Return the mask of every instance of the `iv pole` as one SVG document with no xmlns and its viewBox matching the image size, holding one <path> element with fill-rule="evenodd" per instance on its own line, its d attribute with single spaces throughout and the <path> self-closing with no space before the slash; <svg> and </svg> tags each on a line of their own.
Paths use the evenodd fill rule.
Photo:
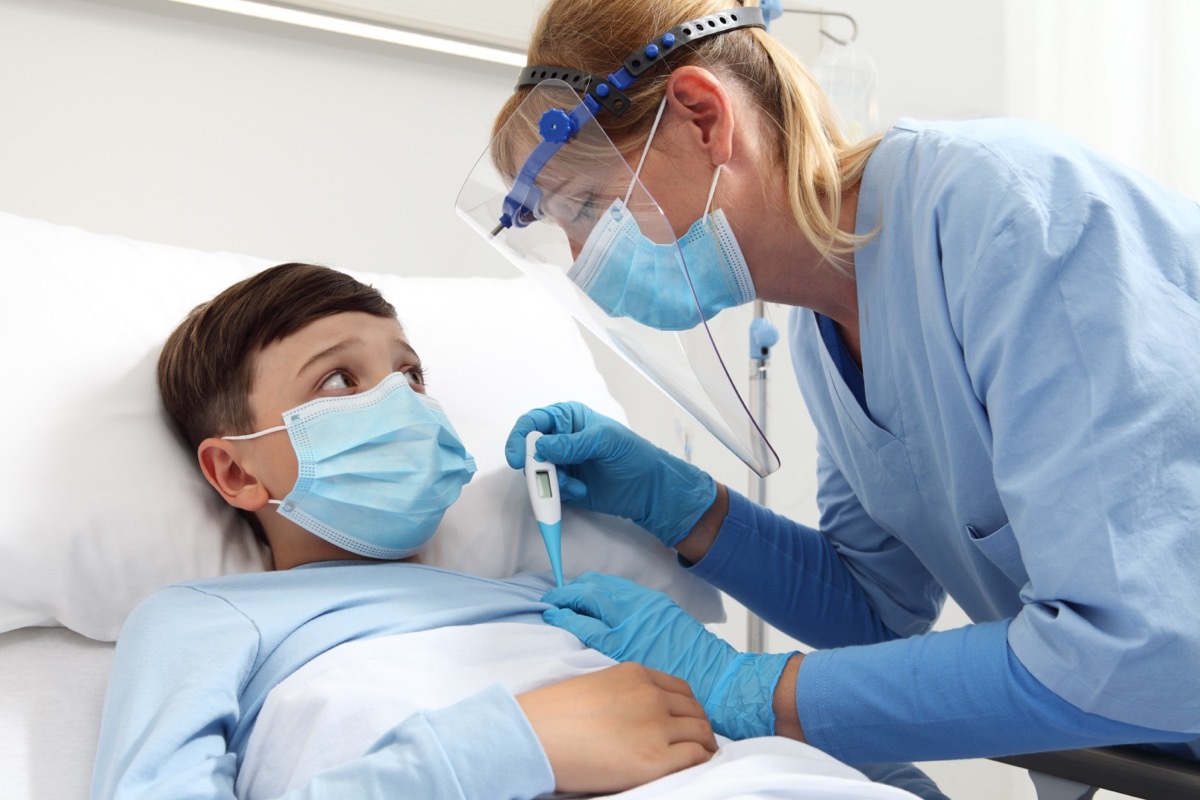
<svg viewBox="0 0 1200 800">
<path fill-rule="evenodd" d="M 762 300 L 754 300 L 754 318 L 751 323 L 749 334 L 750 365 L 749 388 L 749 405 L 753 412 L 759 428 L 765 436 L 767 431 L 767 385 L 771 349 L 779 340 L 778 330 L 765 316 L 765 308 Z M 803 9 L 783 8 L 781 0 L 759 0 L 766 16 L 769 30 L 770 21 L 784 13 L 797 13 L 815 15 L 823 17 L 836 16 L 848 20 L 852 26 L 852 33 L 848 41 L 829 34 L 821 25 L 820 34 L 842 45 L 857 40 L 858 28 L 856 20 L 850 14 L 816 9 Z M 766 622 L 751 611 L 747 611 L 747 652 L 766 652 Z M 760 506 L 766 507 L 766 479 L 751 472 L 748 495 Z"/>
<path fill-rule="evenodd" d="M 771 349 L 779 340 L 779 331 L 765 316 L 764 301 L 754 300 L 754 318 L 751 322 L 749 340 L 750 348 L 749 404 L 752 409 L 760 430 L 765 434 L 767 429 L 767 383 Z M 752 612 L 747 611 L 747 652 L 766 652 L 766 631 L 765 622 Z M 751 471 L 748 495 L 760 506 L 766 507 L 766 479 Z"/>
</svg>

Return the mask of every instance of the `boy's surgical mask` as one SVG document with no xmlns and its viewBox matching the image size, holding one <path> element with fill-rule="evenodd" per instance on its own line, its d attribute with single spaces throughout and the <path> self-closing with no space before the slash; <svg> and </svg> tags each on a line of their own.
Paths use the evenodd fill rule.
<svg viewBox="0 0 1200 800">
<path fill-rule="evenodd" d="M 752 301 L 756 293 L 742 253 L 721 209 L 709 214 L 721 168 L 717 166 L 703 215 L 677 243 L 657 244 L 642 232 L 637 220 L 620 197 L 613 201 L 590 233 L 568 276 L 611 317 L 627 317 L 658 330 L 687 330 L 725 309 Z M 635 173 L 636 182 L 665 107 L 664 98 Z M 681 253 L 687 271 L 685 276 L 679 260 Z"/>
<path fill-rule="evenodd" d="M 477 468 L 436 400 L 413 391 L 403 373 L 393 373 L 369 391 L 357 394 L 316 399 L 283 413 L 284 425 L 247 435 L 222 437 L 231 440 L 245 440 L 287 430 L 298 460 L 298 477 L 293 490 L 278 504 L 278 513 L 312 533 L 344 549 L 369 558 L 398 559 L 412 555 L 428 542 L 445 513 Z"/>
</svg>

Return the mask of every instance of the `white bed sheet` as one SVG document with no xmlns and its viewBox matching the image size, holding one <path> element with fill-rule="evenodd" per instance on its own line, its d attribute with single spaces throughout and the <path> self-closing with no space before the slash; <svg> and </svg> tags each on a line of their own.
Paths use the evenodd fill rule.
<svg viewBox="0 0 1200 800">
<path fill-rule="evenodd" d="M 27 628 L 0 634 L 0 742 L 0 796 L 8 800 L 82 800 L 88 797 L 104 694 L 113 656 L 114 644 L 94 641 L 64 628 Z"/>
<path fill-rule="evenodd" d="M 447 707 L 497 682 L 517 694 L 542 685 L 605 668 L 616 662 L 582 645 L 573 635 L 552 627 L 515 623 L 488 623 L 435 629 L 350 642 L 317 657 L 283 681 L 268 696 L 252 734 L 237 782 L 239 796 L 252 800 L 272 798 L 307 784 L 313 775 L 358 757 L 398 721 L 418 710 Z M 721 738 L 721 748 L 712 761 L 612 797 L 633 800 L 741 800 L 779 798 L 855 798 L 861 800 L 912 800 L 909 792 L 869 782 L 861 773 L 808 745 L 776 736 L 736 742 Z"/>
</svg>

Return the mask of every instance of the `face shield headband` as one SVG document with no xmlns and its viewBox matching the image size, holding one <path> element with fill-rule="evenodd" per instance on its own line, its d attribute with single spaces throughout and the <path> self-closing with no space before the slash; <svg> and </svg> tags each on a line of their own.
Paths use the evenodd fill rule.
<svg viewBox="0 0 1200 800">
<path fill-rule="evenodd" d="M 625 91 L 641 75 L 683 44 L 730 30 L 763 26 L 761 10 L 739 8 L 682 23 L 635 51 L 615 74 L 604 77 L 553 67 L 526 67 L 520 80 L 527 90 L 465 179 L 454 206 L 457 214 L 528 278 L 541 287 L 597 339 L 644 376 L 762 477 L 779 468 L 779 459 L 749 409 L 716 343 L 740 341 L 749 325 L 746 302 L 755 295 L 747 268 L 733 269 L 741 254 L 719 208 L 708 214 L 681 235 L 641 181 L 629 160 L 611 141 L 597 117 L 627 113 L 631 102 Z"/>
<path fill-rule="evenodd" d="M 504 200 L 499 222 L 491 233 L 493 237 L 506 228 L 527 226 L 544 216 L 541 207 L 542 194 L 535 182 L 542 170 L 566 143 L 570 142 L 590 119 L 604 110 L 619 117 L 628 110 L 630 102 L 625 92 L 639 77 L 677 51 L 700 40 L 731 31 L 750 27 L 767 28 L 763 13 L 758 7 L 739 7 L 703 16 L 677 25 L 627 56 L 619 69 L 605 77 L 561 67 L 545 66 L 528 66 L 524 68 L 515 88 L 534 85 L 546 80 L 561 80 L 583 94 L 582 101 L 570 111 L 553 107 L 542 114 L 539 125 L 541 139 L 524 162 Z"/>
</svg>

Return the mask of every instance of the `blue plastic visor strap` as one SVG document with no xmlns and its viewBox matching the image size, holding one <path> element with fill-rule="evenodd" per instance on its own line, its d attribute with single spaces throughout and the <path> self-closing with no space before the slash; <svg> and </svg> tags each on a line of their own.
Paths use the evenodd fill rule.
<svg viewBox="0 0 1200 800">
<path fill-rule="evenodd" d="M 502 228 L 524 227 L 541 218 L 540 208 L 542 193 L 535 183 L 538 176 L 546 165 L 559 151 L 592 117 L 595 111 L 587 97 L 568 114 L 559 109 L 545 111 L 538 129 L 543 138 L 526 159 L 514 181 L 513 186 L 504 199 L 500 224 L 493 232 L 494 237 Z"/>
</svg>

